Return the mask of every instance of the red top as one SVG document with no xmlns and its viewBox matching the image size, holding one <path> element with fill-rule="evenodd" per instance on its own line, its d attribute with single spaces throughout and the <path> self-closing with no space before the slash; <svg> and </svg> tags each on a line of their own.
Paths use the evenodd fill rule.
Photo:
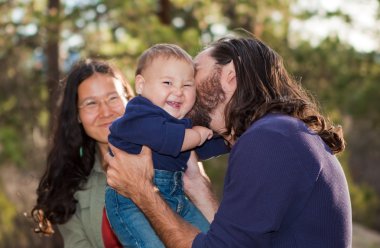
<svg viewBox="0 0 380 248">
<path fill-rule="evenodd" d="M 108 220 L 106 215 L 105 208 L 103 208 L 102 223 L 102 235 L 104 246 L 106 248 L 122 248 L 122 246 L 118 240 L 111 227 Z"/>
</svg>

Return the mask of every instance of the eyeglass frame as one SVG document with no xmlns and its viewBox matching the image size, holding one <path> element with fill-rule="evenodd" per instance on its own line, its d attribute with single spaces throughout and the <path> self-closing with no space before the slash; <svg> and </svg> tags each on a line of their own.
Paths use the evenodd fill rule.
<svg viewBox="0 0 380 248">
<path fill-rule="evenodd" d="M 121 95 L 117 92 L 113 92 L 113 93 L 108 94 L 108 96 L 104 97 L 101 99 L 94 99 L 92 98 L 86 99 L 77 107 L 79 111 L 82 110 L 87 113 L 92 114 L 98 112 L 102 103 L 104 102 L 108 107 L 112 108 L 116 107 L 119 102 L 122 102 L 122 98 L 125 98 L 127 102 L 127 98 L 126 95 Z"/>
</svg>

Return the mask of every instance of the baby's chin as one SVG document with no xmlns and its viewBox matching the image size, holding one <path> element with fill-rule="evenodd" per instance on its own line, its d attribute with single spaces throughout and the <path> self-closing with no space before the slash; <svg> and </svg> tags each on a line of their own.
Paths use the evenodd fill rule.
<svg viewBox="0 0 380 248">
<path fill-rule="evenodd" d="M 184 118 L 184 115 L 179 112 L 180 111 L 175 111 L 168 109 L 164 109 L 169 115 L 177 119 L 181 119 Z"/>
</svg>

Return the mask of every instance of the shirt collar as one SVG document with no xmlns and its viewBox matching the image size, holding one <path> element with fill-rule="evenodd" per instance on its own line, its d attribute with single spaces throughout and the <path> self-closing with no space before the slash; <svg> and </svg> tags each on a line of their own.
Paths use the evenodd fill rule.
<svg viewBox="0 0 380 248">
<path fill-rule="evenodd" d="M 101 173 L 104 173 L 104 171 L 102 167 L 101 162 L 100 163 L 101 159 L 100 159 L 101 153 L 97 150 L 99 149 L 96 149 L 95 160 L 94 165 L 93 169 L 94 167 L 94 171 Z"/>
</svg>

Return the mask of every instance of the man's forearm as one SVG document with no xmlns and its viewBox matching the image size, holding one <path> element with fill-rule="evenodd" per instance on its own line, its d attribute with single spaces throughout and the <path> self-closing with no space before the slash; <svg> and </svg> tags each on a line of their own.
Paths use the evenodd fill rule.
<svg viewBox="0 0 380 248">
<path fill-rule="evenodd" d="M 135 203 L 142 211 L 148 219 L 158 235 L 164 243 L 166 247 L 171 248 L 190 248 L 195 237 L 200 231 L 195 227 L 185 221 L 173 211 L 170 208 L 166 203 L 161 197 L 158 192 L 152 189 L 152 187 L 144 187 L 144 192 L 140 192 L 139 197 L 133 198 L 132 199 Z"/>
<path fill-rule="evenodd" d="M 131 199 L 141 210 L 145 215 L 161 239 L 164 243 L 166 247 L 173 248 L 187 248 L 191 247 L 194 239 L 200 231 L 196 228 L 185 221 L 169 208 L 165 201 L 161 197 L 157 189 L 152 182 L 154 171 L 151 150 L 144 146 L 139 154 L 135 155 L 124 152 L 110 145 L 114 156 L 106 155 L 105 159 L 107 163 L 107 183 L 121 194 Z"/>
</svg>

